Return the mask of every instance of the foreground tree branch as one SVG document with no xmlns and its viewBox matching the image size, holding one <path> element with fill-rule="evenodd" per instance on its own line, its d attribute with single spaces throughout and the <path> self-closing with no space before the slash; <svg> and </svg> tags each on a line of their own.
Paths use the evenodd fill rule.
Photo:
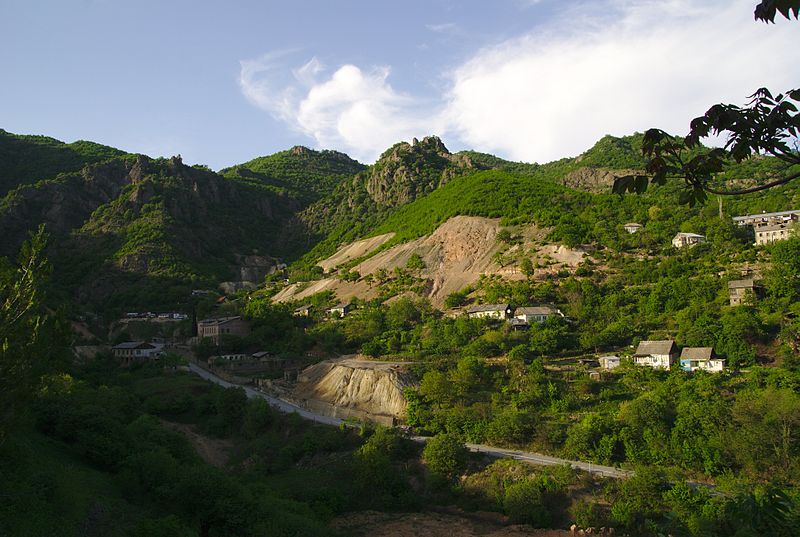
<svg viewBox="0 0 800 537">
<path fill-rule="evenodd" d="M 650 129 L 645 134 L 641 151 L 647 159 L 644 174 L 623 176 L 615 180 L 613 191 L 619 194 L 629 192 L 644 193 L 650 184 L 665 185 L 668 179 L 681 178 L 685 181 L 685 188 L 679 198 L 679 203 L 692 205 L 706 200 L 707 194 L 728 195 L 748 194 L 786 184 L 800 177 L 800 171 L 792 168 L 800 165 L 800 153 L 797 148 L 800 131 L 800 116 L 797 111 L 800 100 L 800 89 L 793 89 L 775 96 L 766 88 L 761 88 L 750 96 L 747 105 L 743 107 L 730 104 L 715 104 L 704 115 L 691 120 L 689 133 L 683 138 L 675 137 L 659 129 Z M 789 165 L 785 176 L 771 177 L 760 184 L 745 188 L 719 188 L 713 184 L 715 177 L 733 164 L 753 157 L 772 156 Z M 790 20 L 800 15 L 800 0 L 764 0 L 755 7 L 755 19 L 772 24 L 778 13 Z M 701 144 L 701 139 L 724 134 L 728 139 L 723 147 L 709 149 Z"/>
</svg>

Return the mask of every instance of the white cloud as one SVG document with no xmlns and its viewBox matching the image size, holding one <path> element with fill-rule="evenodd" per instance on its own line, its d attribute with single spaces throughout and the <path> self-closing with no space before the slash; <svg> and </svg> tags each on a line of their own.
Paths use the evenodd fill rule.
<svg viewBox="0 0 800 537">
<path fill-rule="evenodd" d="M 457 24 L 453 22 L 447 22 L 449 23 L 433 24 L 426 24 L 425 27 L 429 30 L 433 32 L 440 33 L 453 31 L 453 30 L 457 29 Z"/>
<path fill-rule="evenodd" d="M 711 104 L 721 101 L 739 103 L 762 84 L 783 90 L 795 85 L 799 71 L 791 55 L 796 39 L 796 28 L 769 26 L 753 21 L 750 1 L 700 3 L 681 0 L 665 2 L 616 0 L 607 4 L 612 15 L 601 17 L 583 17 L 578 9 L 550 28 L 483 50 L 452 73 L 452 86 L 447 99 L 448 133 L 467 145 L 518 160 L 543 162 L 583 152 L 604 134 L 623 135 L 655 126 L 678 133 L 685 133 L 690 119 L 703 113 Z"/>
<path fill-rule="evenodd" d="M 268 78 L 275 68 L 271 58 L 241 62 L 240 85 L 244 94 L 250 102 L 288 123 L 291 127 L 314 139 L 318 147 L 343 150 L 358 159 L 368 162 L 374 161 L 380 153 L 394 143 L 442 130 L 436 121 L 431 121 L 430 112 L 418 101 L 395 90 L 387 81 L 391 70 L 387 67 L 378 67 L 365 71 L 354 65 L 343 65 L 326 79 L 318 80 L 325 67 L 315 58 L 293 71 L 293 82 L 282 88 L 275 88 Z"/>
<path fill-rule="evenodd" d="M 793 60 L 797 28 L 790 24 L 767 25 L 753 21 L 751 0 L 610 0 L 573 4 L 556 21 L 525 35 L 476 52 L 473 57 L 447 74 L 448 89 L 433 103 L 396 91 L 389 82 L 389 67 L 362 68 L 344 64 L 330 74 L 316 58 L 291 71 L 286 68 L 287 52 L 241 62 L 240 87 L 248 100 L 311 138 L 321 147 L 343 150 L 368 163 L 395 142 L 429 134 L 443 134 L 446 140 L 515 160 L 545 162 L 584 151 L 605 134 L 623 135 L 654 126 L 684 134 L 690 120 L 717 102 L 740 103 L 760 85 L 783 91 L 796 85 L 800 69 Z M 290 83 L 277 84 L 275 78 L 292 73 Z"/>
</svg>

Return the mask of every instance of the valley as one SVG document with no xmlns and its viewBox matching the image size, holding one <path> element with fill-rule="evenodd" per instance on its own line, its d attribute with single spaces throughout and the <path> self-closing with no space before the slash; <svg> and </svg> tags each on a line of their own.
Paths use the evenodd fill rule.
<svg viewBox="0 0 800 537">
<path fill-rule="evenodd" d="M 22 312 L 15 356 L 52 355 L 40 376 L 47 388 L 27 391 L 31 407 L 7 447 L 9 460 L 20 460 L 25 442 L 46 445 L 101 485 L 69 516 L 100 531 L 114 512 L 125 513 L 123 535 L 159 524 L 184 534 L 278 528 L 277 534 L 397 534 L 425 527 L 436 533 L 447 524 L 474 535 L 561 534 L 571 526 L 615 528 L 630 535 L 729 535 L 733 525 L 772 531 L 751 511 L 785 505 L 792 513 L 798 478 L 797 397 L 800 240 L 795 235 L 800 189 L 792 183 L 752 195 L 681 206 L 674 184 L 623 197 L 610 192 L 614 179 L 643 169 L 642 135 L 604 139 L 578 157 L 542 164 L 516 163 L 468 150 L 452 154 L 436 136 L 395 144 L 368 167 L 339 152 L 296 147 L 219 171 L 102 147 L 1 132 L 0 152 L 31 156 L 0 166 L 0 180 L 9 187 L 0 204 L 4 287 L 41 308 Z M 57 488 L 35 500 L 13 493 L 10 505 L 33 505 L 43 512 L 66 495 Z M 9 479 L 20 491 L 37 487 L 38 474 L 20 470 Z M 31 522 L 7 515 L 17 534 Z M 778 241 L 765 240 L 774 225 L 785 231 Z M 728 172 L 757 174 L 751 162 Z M 214 505 L 189 502 L 200 490 Z M 237 518 L 235 505 L 259 516 Z M 776 164 L 766 157 L 755 164 L 767 170 Z M 714 495 L 696 482 L 715 484 Z"/>
</svg>

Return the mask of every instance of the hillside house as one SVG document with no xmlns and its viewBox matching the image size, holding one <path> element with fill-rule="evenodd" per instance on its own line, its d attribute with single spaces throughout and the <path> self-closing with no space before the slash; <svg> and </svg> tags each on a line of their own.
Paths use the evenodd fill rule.
<svg viewBox="0 0 800 537">
<path fill-rule="evenodd" d="M 792 224 L 777 224 L 773 225 L 768 225 L 754 228 L 755 236 L 755 245 L 766 245 L 778 241 L 787 240 L 790 236 L 793 226 Z"/>
<path fill-rule="evenodd" d="M 634 363 L 658 369 L 669 369 L 678 360 L 678 350 L 673 340 L 659 340 L 655 341 L 641 341 L 633 357 Z"/>
<path fill-rule="evenodd" d="M 545 305 L 541 306 L 528 306 L 516 308 L 513 318 L 524 321 L 527 325 L 534 322 L 538 323 L 542 323 L 552 316 L 556 316 L 565 317 L 559 309 L 549 305 Z"/>
<path fill-rule="evenodd" d="M 244 320 L 239 316 L 232 316 L 234 317 L 211 318 L 198 321 L 197 326 L 197 332 L 200 339 L 207 338 L 212 340 L 215 345 L 219 345 L 221 336 L 226 335 L 241 337 L 246 337 L 250 332 L 250 326 L 248 322 Z"/>
<path fill-rule="evenodd" d="M 298 307 L 299 308 L 294 309 L 293 314 L 294 316 L 303 317 L 309 317 L 313 308 L 313 305 L 306 304 Z"/>
<path fill-rule="evenodd" d="M 633 222 L 629 223 L 625 223 L 623 227 L 626 232 L 630 234 L 633 234 L 638 232 L 643 226 L 640 224 Z"/>
<path fill-rule="evenodd" d="M 702 235 L 694 233 L 679 232 L 672 240 L 673 247 L 678 248 L 682 248 L 688 246 L 692 246 L 696 244 L 706 242 L 706 237 Z"/>
<path fill-rule="evenodd" d="M 122 366 L 129 366 L 135 363 L 143 362 L 160 355 L 162 353 L 163 345 L 158 345 L 142 341 L 134 341 L 121 343 L 112 347 L 112 352 L 114 356 L 122 361 Z"/>
<path fill-rule="evenodd" d="M 614 369 L 620 366 L 621 360 L 619 356 L 613 355 L 608 356 L 604 356 L 597 359 L 601 368 L 607 370 Z"/>
<path fill-rule="evenodd" d="M 720 372 L 724 370 L 725 360 L 716 357 L 712 347 L 687 347 L 682 349 L 680 360 L 681 368 L 686 371 L 690 371 L 702 370 L 710 372 Z"/>
<path fill-rule="evenodd" d="M 800 221 L 800 209 L 780 212 L 764 213 L 734 217 L 732 218 L 733 222 L 740 226 L 745 226 L 749 225 L 755 227 L 783 224 L 788 224 L 794 222 Z"/>
<path fill-rule="evenodd" d="M 789 239 L 793 227 L 800 221 L 800 210 L 791 210 L 789 211 L 775 212 L 741 216 L 733 218 L 734 223 L 740 226 L 744 226 L 748 225 L 753 227 L 755 236 L 755 245 L 761 245 L 768 244 L 777 241 Z"/>
<path fill-rule="evenodd" d="M 469 308 L 466 313 L 471 318 L 489 318 L 500 319 L 502 320 L 511 318 L 513 310 L 509 304 L 483 304 L 481 305 L 476 305 Z"/>
<path fill-rule="evenodd" d="M 352 309 L 352 305 L 349 303 L 341 303 L 333 307 L 327 309 L 326 312 L 329 317 L 343 317 L 347 315 Z"/>
<path fill-rule="evenodd" d="M 728 282 L 729 300 L 730 305 L 733 306 L 750 303 L 756 299 L 760 290 L 760 288 L 753 279 L 744 279 L 742 280 L 732 280 Z"/>
</svg>

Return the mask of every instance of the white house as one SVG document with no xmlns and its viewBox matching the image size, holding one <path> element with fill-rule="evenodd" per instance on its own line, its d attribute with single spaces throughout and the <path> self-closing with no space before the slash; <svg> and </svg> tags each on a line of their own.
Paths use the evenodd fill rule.
<svg viewBox="0 0 800 537">
<path fill-rule="evenodd" d="M 332 317 L 334 316 L 343 317 L 347 315 L 352 309 L 352 305 L 348 303 L 342 303 L 326 310 L 327 315 Z"/>
<path fill-rule="evenodd" d="M 562 317 L 565 315 L 557 308 L 547 305 L 543 306 L 529 306 L 516 308 L 514 315 L 515 319 L 520 319 L 527 323 L 538 322 L 536 323 L 541 323 L 551 316 L 556 315 Z"/>
<path fill-rule="evenodd" d="M 755 236 L 755 245 L 763 245 L 772 243 L 778 241 L 787 240 L 790 236 L 792 229 L 792 223 L 788 224 L 777 224 L 758 227 L 754 228 Z"/>
<path fill-rule="evenodd" d="M 115 357 L 121 359 L 123 365 L 129 365 L 135 362 L 142 362 L 161 354 L 164 345 L 155 344 L 142 341 L 133 341 L 121 343 L 112 347 L 112 352 Z"/>
<path fill-rule="evenodd" d="M 634 363 L 658 369 L 668 369 L 677 361 L 678 357 L 677 348 L 673 340 L 659 340 L 655 341 L 644 341 L 640 342 L 636 352 L 633 356 Z"/>
<path fill-rule="evenodd" d="M 691 371 L 702 370 L 710 372 L 720 372 L 724 370 L 725 360 L 721 359 L 715 357 L 712 347 L 687 347 L 682 350 L 680 359 L 681 368 L 686 371 Z"/>
<path fill-rule="evenodd" d="M 509 304 L 483 304 L 481 305 L 477 305 L 470 307 L 467 311 L 467 315 L 471 318 L 484 318 L 507 319 L 512 317 L 512 309 Z"/>
<path fill-rule="evenodd" d="M 692 246 L 696 244 L 705 242 L 706 238 L 705 236 L 694 233 L 679 232 L 672 240 L 672 245 L 676 248 L 681 248 L 687 246 Z"/>
<path fill-rule="evenodd" d="M 601 368 L 609 370 L 616 368 L 620 366 L 621 360 L 619 356 L 613 355 L 608 356 L 604 356 L 597 359 Z"/>
<path fill-rule="evenodd" d="M 626 232 L 630 234 L 633 234 L 639 231 L 643 226 L 638 223 L 632 222 L 630 223 L 626 223 L 623 227 Z"/>
</svg>

